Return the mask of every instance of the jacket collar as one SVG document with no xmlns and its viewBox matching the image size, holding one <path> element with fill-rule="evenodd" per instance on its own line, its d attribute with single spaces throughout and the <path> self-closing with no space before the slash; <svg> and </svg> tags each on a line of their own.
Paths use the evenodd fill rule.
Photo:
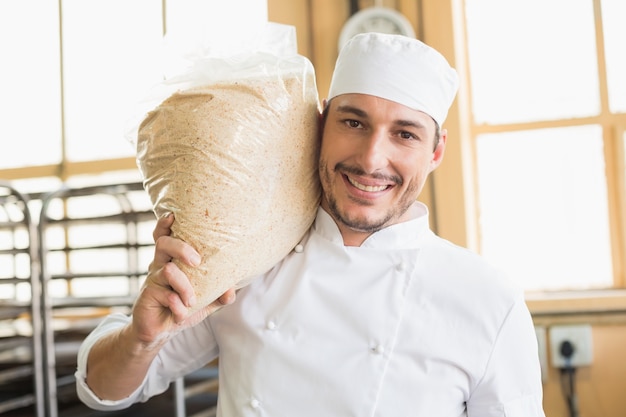
<svg viewBox="0 0 626 417">
<path fill-rule="evenodd" d="M 373 234 L 366 239 L 361 246 L 361 248 L 383 249 L 415 249 L 421 247 L 427 237 L 433 234 L 429 227 L 429 214 L 427 206 L 420 202 L 415 202 L 411 208 L 413 212 L 413 216 L 411 220 L 389 226 Z M 316 218 L 312 228 L 313 233 L 319 234 L 324 238 L 338 245 L 343 245 L 343 240 L 338 227 L 333 218 L 320 206 L 318 210 Z"/>
</svg>

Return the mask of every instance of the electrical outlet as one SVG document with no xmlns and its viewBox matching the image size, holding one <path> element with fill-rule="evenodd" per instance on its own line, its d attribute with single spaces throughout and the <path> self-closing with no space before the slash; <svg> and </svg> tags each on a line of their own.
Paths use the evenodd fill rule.
<svg viewBox="0 0 626 417">
<path fill-rule="evenodd" d="M 560 368 L 565 367 L 567 363 L 566 358 L 562 355 L 560 350 L 562 345 L 565 341 L 569 341 L 573 347 L 573 353 L 569 364 L 574 367 L 587 366 L 591 365 L 593 357 L 592 346 L 592 330 L 590 325 L 561 325 L 557 326 L 551 326 L 549 330 L 550 352 L 553 367 Z"/>
</svg>

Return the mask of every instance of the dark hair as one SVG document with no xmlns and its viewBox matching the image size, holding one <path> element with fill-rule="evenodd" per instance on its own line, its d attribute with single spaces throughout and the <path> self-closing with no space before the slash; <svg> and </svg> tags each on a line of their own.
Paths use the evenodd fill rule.
<svg viewBox="0 0 626 417">
<path fill-rule="evenodd" d="M 439 124 L 433 119 L 436 129 L 434 137 L 434 144 L 433 151 L 436 150 L 437 147 L 439 143 L 441 136 L 441 130 Z"/>
</svg>

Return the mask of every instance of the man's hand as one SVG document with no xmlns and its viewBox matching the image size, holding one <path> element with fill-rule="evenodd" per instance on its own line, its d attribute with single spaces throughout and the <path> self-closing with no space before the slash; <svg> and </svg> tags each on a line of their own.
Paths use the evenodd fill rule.
<svg viewBox="0 0 626 417">
<path fill-rule="evenodd" d="M 194 304 L 194 291 L 186 275 L 171 261 L 175 259 L 191 266 L 200 264 L 200 256 L 191 246 L 180 240 L 170 236 L 170 229 L 175 217 L 171 215 L 157 221 L 153 234 L 156 243 L 154 259 L 150 266 L 146 280 L 133 308 L 133 316 L 130 324 L 103 336 L 92 347 L 88 356 L 86 382 L 93 392 L 101 399 L 116 400 L 128 397 L 143 381 L 151 363 L 159 350 L 172 335 L 185 328 L 197 324 L 217 309 L 235 300 L 235 291 L 231 289 L 212 304 L 192 314 L 190 309 Z"/>
<path fill-rule="evenodd" d="M 158 220 L 153 233 L 153 237 L 155 241 L 155 255 L 140 294 L 135 303 L 133 310 L 133 329 L 137 338 L 147 346 L 160 345 L 166 341 L 170 336 L 183 329 L 197 324 L 203 320 L 210 314 L 223 306 L 235 301 L 235 293 L 234 289 L 229 290 L 217 300 L 210 305 L 192 314 L 191 310 L 196 301 L 192 285 L 187 277 L 172 260 L 176 260 L 193 267 L 200 264 L 200 256 L 189 244 L 170 236 L 171 228 L 175 217 L 171 214 Z"/>
</svg>

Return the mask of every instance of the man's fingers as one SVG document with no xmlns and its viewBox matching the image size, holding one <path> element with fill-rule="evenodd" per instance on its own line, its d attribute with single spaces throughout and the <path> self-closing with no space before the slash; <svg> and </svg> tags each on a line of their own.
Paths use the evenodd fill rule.
<svg viewBox="0 0 626 417">
<path fill-rule="evenodd" d="M 170 213 L 158 219 L 153 232 L 153 236 L 156 246 L 157 253 L 155 257 L 157 264 L 168 262 L 172 259 L 178 259 L 190 266 L 196 266 L 200 264 L 200 256 L 191 246 L 178 239 L 170 238 L 171 231 L 171 227 L 174 221 L 174 217 L 173 213 Z"/>
<path fill-rule="evenodd" d="M 219 303 L 223 305 L 227 305 L 231 304 L 235 301 L 236 297 L 236 292 L 234 288 L 230 288 L 232 289 L 227 290 L 223 295 L 218 298 Z"/>
<path fill-rule="evenodd" d="M 176 264 L 170 262 L 163 266 L 161 273 L 163 280 L 160 284 L 165 287 L 172 290 L 177 296 L 185 307 L 192 307 L 195 303 L 195 294 L 192 286 L 187 276 L 180 270 Z"/>
<path fill-rule="evenodd" d="M 220 297 L 209 305 L 205 306 L 197 311 L 186 319 L 184 324 L 187 325 L 192 326 L 201 322 L 207 317 L 220 309 L 226 305 L 230 304 L 234 302 L 236 297 L 235 289 L 231 289 L 226 292 Z"/>
<path fill-rule="evenodd" d="M 161 236 L 169 236 L 171 232 L 171 227 L 174 221 L 174 217 L 173 213 L 169 213 L 159 218 L 158 218 L 157 222 L 153 231 L 153 238 L 155 243 Z"/>
<path fill-rule="evenodd" d="M 179 239 L 173 238 L 169 236 L 160 236 L 156 242 L 155 247 L 155 254 L 153 262 L 153 266 L 160 267 L 173 259 L 177 259 L 190 266 L 194 267 L 199 265 L 201 261 L 200 255 L 198 253 L 193 247 Z"/>
<path fill-rule="evenodd" d="M 174 322 L 178 323 L 183 321 L 186 317 L 189 310 L 184 304 L 179 294 L 171 289 L 160 287 L 146 288 L 146 295 L 155 300 L 159 309 L 168 310 L 171 315 Z"/>
</svg>

